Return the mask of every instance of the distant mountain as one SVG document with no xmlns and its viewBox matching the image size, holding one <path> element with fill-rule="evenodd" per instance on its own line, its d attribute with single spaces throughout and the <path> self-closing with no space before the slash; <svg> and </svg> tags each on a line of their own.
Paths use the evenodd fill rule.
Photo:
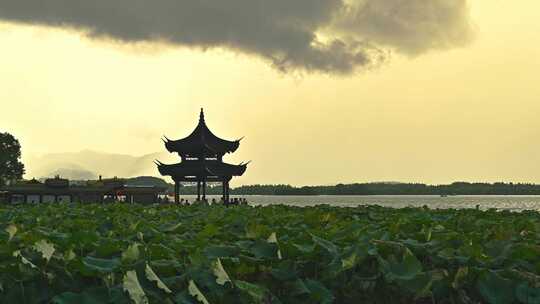
<svg viewBox="0 0 540 304">
<path fill-rule="evenodd" d="M 37 178 L 52 177 L 57 175 L 74 180 L 82 180 L 95 179 L 100 175 L 104 177 L 112 177 L 116 176 L 121 177 L 154 176 L 160 176 L 153 161 L 157 159 L 167 162 L 179 161 L 172 154 L 165 152 L 154 153 L 138 156 L 120 154 L 106 153 L 89 150 L 84 150 L 79 152 L 65 153 L 53 153 L 27 159 L 24 164 L 27 170 L 26 178 Z"/>
<path fill-rule="evenodd" d="M 98 176 L 93 172 L 84 169 L 74 168 L 59 168 L 45 175 L 39 176 L 41 178 L 59 176 L 66 178 L 70 180 L 94 180 L 98 178 Z"/>
<path fill-rule="evenodd" d="M 174 184 L 170 184 L 168 183 L 163 179 L 158 177 L 148 176 L 141 176 L 137 177 L 131 178 L 127 180 L 126 184 L 132 186 L 154 186 L 170 188 L 174 191 Z"/>
</svg>

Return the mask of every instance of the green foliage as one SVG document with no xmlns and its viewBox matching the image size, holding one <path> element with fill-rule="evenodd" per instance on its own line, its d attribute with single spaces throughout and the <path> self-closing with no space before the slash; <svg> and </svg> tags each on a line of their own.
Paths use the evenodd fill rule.
<svg viewBox="0 0 540 304">
<path fill-rule="evenodd" d="M 20 161 L 21 155 L 21 147 L 19 141 L 9 133 L 0 133 L 0 186 L 4 185 L 8 181 L 17 180 L 21 179 L 25 171 L 24 166 Z"/>
<path fill-rule="evenodd" d="M 172 292 L 159 278 L 155 273 L 151 267 L 147 264 L 146 263 L 145 273 L 148 280 L 156 282 L 157 286 L 161 289 L 168 293 L 172 293 Z"/>
<path fill-rule="evenodd" d="M 34 245 L 34 249 L 39 252 L 40 252 L 43 258 L 44 258 L 48 263 L 54 253 L 55 249 L 53 245 L 45 240 L 41 240 L 41 241 L 35 243 Z"/>
<path fill-rule="evenodd" d="M 148 299 L 138 280 L 136 271 L 131 271 L 127 271 L 123 279 L 123 286 L 124 290 L 128 293 L 130 297 L 135 304 L 148 304 Z"/>
<path fill-rule="evenodd" d="M 223 285 L 228 282 L 232 282 L 230 278 L 223 267 L 219 258 L 212 263 L 212 268 L 213 272 L 216 277 L 216 283 Z"/>
<path fill-rule="evenodd" d="M 16 226 L 14 225 L 10 225 L 6 227 L 5 230 L 9 235 L 9 237 L 8 241 L 10 241 L 14 236 L 17 232 L 18 230 Z"/>
<path fill-rule="evenodd" d="M 108 205 L 76 205 L 0 206 L 0 303 L 309 303 L 540 303 L 540 213 L 527 211 L 519 213 L 473 210 L 432 210 L 421 208 L 392 209 L 375 206 L 348 208 L 321 206 L 305 208 L 282 206 L 228 208 L 221 206 L 149 206 L 112 204 Z"/>
<path fill-rule="evenodd" d="M 139 244 L 136 243 L 131 245 L 122 253 L 122 261 L 128 263 L 136 262 L 139 259 L 140 255 L 139 248 Z"/>
</svg>

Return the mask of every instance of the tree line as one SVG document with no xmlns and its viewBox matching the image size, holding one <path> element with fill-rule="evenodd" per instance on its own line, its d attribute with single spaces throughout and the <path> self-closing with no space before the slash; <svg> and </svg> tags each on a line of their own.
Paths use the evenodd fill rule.
<svg viewBox="0 0 540 304">
<path fill-rule="evenodd" d="M 272 185 L 246 185 L 231 189 L 231 195 L 540 195 L 540 185 L 529 183 L 481 183 L 455 182 L 447 185 L 430 185 L 419 183 L 363 183 L 341 184 L 326 186 L 306 186 L 298 187 L 284 184 Z M 21 161 L 21 146 L 18 140 L 10 134 L 0 132 L 0 187 L 9 182 L 22 179 L 25 169 Z M 156 177 L 139 177 L 128 179 L 128 183 L 135 185 L 154 185 L 167 187 L 169 192 L 174 192 L 174 185 Z M 221 185 L 210 185 L 207 189 L 207 195 L 220 195 L 222 191 Z M 197 186 L 181 186 L 180 190 L 181 194 L 197 194 Z"/>
</svg>

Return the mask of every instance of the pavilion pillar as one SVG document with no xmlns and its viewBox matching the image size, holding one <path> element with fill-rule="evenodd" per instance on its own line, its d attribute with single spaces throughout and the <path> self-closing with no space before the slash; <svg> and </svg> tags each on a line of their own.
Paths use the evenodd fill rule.
<svg viewBox="0 0 540 304">
<path fill-rule="evenodd" d="M 200 198 L 201 194 L 201 183 L 199 179 L 197 182 L 197 201 L 200 201 L 201 197 Z"/>
<path fill-rule="evenodd" d="M 178 204 L 179 202 L 179 182 L 177 181 L 175 181 L 174 196 L 174 200 L 175 204 Z"/>
<path fill-rule="evenodd" d="M 203 179 L 202 192 L 202 197 L 203 201 L 206 200 L 206 179 Z"/>
<path fill-rule="evenodd" d="M 222 197 L 223 203 L 225 203 L 226 189 L 225 191 L 226 183 L 224 179 L 222 182 Z"/>
<path fill-rule="evenodd" d="M 226 193 L 226 197 L 225 202 L 228 203 L 229 203 L 229 189 L 230 191 L 229 186 L 229 181 L 226 181 L 226 185 L 225 187 Z"/>
</svg>

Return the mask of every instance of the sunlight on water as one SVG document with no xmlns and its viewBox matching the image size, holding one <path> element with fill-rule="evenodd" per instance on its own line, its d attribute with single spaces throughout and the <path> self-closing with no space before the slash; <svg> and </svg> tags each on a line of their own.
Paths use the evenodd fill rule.
<svg viewBox="0 0 540 304">
<path fill-rule="evenodd" d="M 319 204 L 327 204 L 345 207 L 351 207 L 365 204 L 399 208 L 412 206 L 419 207 L 426 205 L 430 208 L 436 209 L 451 208 L 475 208 L 477 204 L 482 209 L 488 209 L 493 208 L 510 210 L 514 211 L 529 210 L 535 210 L 540 211 L 540 196 L 453 196 L 449 197 L 431 196 L 311 196 L 302 196 L 298 197 L 290 196 L 281 197 L 269 196 L 254 196 L 249 198 L 252 203 L 264 205 L 279 203 L 288 204 L 292 204 L 300 206 L 311 206 Z"/>
<path fill-rule="evenodd" d="M 441 209 L 452 208 L 456 209 L 467 208 L 475 208 L 477 204 L 482 209 L 496 208 L 496 209 L 513 211 L 532 210 L 540 211 L 540 196 L 451 196 L 447 197 L 433 196 L 386 196 L 383 195 L 379 196 L 231 196 L 232 198 L 237 197 L 245 197 L 253 205 L 259 205 L 282 204 L 300 206 L 314 206 L 320 204 L 327 204 L 344 207 L 353 207 L 359 205 L 377 205 L 396 208 L 411 207 L 421 207 L 425 205 L 433 209 Z M 194 201 L 195 196 L 182 196 L 192 201 Z M 209 196 L 210 201 L 213 198 L 219 201 L 219 196 Z"/>
</svg>

